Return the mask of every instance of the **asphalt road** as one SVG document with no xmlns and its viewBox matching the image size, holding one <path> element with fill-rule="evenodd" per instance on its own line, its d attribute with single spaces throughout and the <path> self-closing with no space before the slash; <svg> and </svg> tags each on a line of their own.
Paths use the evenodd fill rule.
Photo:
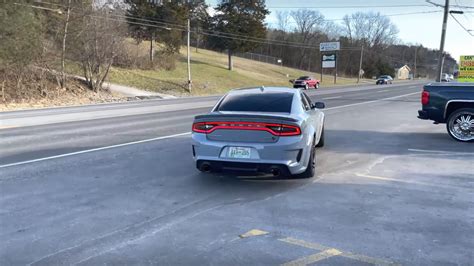
<svg viewBox="0 0 474 266">
<path fill-rule="evenodd" d="M 450 139 L 443 126 L 416 119 L 421 82 L 385 86 L 363 86 L 355 88 L 324 89 L 310 92 L 312 99 L 326 102 L 326 147 L 317 152 L 317 175 L 311 179 L 273 180 L 197 173 L 191 158 L 189 132 L 193 116 L 207 111 L 218 98 L 212 97 L 161 100 L 0 113 L 0 265 L 130 264 L 191 265 L 209 264 L 222 265 L 314 264 L 321 265 L 474 265 L 474 259 L 474 145 L 458 143 Z"/>
</svg>

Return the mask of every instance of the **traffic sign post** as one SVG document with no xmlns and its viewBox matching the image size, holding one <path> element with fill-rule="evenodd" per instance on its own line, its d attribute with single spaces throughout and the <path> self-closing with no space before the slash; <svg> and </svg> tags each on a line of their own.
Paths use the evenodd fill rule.
<svg viewBox="0 0 474 266">
<path fill-rule="evenodd" d="M 324 68 L 334 68 L 334 84 L 336 84 L 337 80 L 337 53 L 340 49 L 340 42 L 326 42 L 324 43 L 320 43 L 320 52 L 322 53 L 321 58 L 321 81 L 322 83 L 323 76 L 323 72 Z M 328 52 L 334 52 L 332 53 L 326 53 Z"/>
</svg>

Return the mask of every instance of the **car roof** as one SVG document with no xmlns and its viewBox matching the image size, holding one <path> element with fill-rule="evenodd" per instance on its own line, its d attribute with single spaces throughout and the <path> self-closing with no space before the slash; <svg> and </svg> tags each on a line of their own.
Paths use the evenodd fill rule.
<svg viewBox="0 0 474 266">
<path fill-rule="evenodd" d="M 287 87 L 268 87 L 260 86 L 262 87 L 258 87 L 240 88 L 231 90 L 228 94 L 229 95 L 250 94 L 256 94 L 275 93 L 290 93 L 294 94 L 300 91 L 299 90 Z"/>
</svg>

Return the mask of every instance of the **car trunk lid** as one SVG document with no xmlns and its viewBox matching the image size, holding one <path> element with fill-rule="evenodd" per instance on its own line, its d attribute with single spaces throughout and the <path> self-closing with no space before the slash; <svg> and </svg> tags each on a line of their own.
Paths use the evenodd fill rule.
<svg viewBox="0 0 474 266">
<path fill-rule="evenodd" d="M 210 130 L 206 133 L 207 139 L 215 141 L 254 143 L 272 143 L 277 142 L 280 137 L 289 134 L 296 134 L 299 129 L 298 121 L 286 114 L 278 113 L 268 113 L 264 114 L 258 113 L 220 112 L 215 112 L 204 115 L 195 116 L 194 125 L 199 124 L 201 125 L 206 124 L 206 128 Z"/>
</svg>

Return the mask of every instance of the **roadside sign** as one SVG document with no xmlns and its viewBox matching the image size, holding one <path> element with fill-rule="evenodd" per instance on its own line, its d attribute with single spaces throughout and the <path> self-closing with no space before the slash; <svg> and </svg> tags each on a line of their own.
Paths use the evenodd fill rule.
<svg viewBox="0 0 474 266">
<path fill-rule="evenodd" d="M 320 43 L 320 50 L 321 52 L 328 51 L 335 51 L 340 50 L 340 42 L 322 42 L 324 43 Z"/>
<path fill-rule="evenodd" d="M 469 55 L 465 56 L 461 56 L 460 59 L 460 63 L 458 79 L 459 82 L 474 82 L 474 55 Z"/>
<path fill-rule="evenodd" d="M 322 67 L 325 68 L 335 68 L 336 66 L 336 54 L 334 53 L 332 54 L 324 54 L 322 57 Z"/>
</svg>

